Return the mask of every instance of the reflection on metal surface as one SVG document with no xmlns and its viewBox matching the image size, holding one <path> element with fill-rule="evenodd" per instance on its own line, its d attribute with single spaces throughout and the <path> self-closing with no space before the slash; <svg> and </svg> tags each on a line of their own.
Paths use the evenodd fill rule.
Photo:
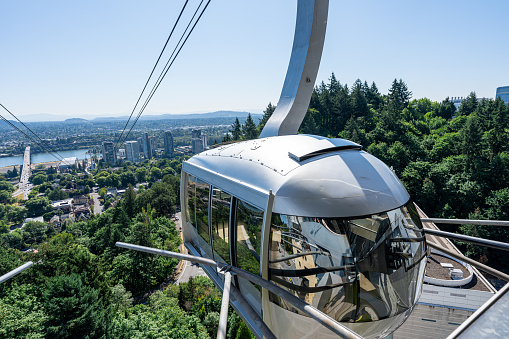
<svg viewBox="0 0 509 339">
<path fill-rule="evenodd" d="M 400 325 L 419 297 L 424 271 L 425 244 L 422 234 L 422 227 L 412 202 L 407 205 L 387 212 L 365 217 L 351 218 L 313 218 L 273 214 L 269 253 L 269 279 L 273 281 L 338 321 L 350 323 L 366 323 L 361 328 L 359 334 L 363 335 L 377 321 L 384 319 L 393 319 L 384 322 L 387 330 L 393 330 Z M 280 307 L 298 313 L 292 306 L 271 293 L 270 300 Z"/>
<path fill-rule="evenodd" d="M 226 263 L 231 264 L 230 258 L 229 241 L 229 228 L 230 206 L 231 196 L 227 193 L 219 189 L 215 188 L 213 189 L 212 212 L 212 218 L 211 222 L 212 226 L 212 232 L 214 255 L 214 260 Z"/>
</svg>

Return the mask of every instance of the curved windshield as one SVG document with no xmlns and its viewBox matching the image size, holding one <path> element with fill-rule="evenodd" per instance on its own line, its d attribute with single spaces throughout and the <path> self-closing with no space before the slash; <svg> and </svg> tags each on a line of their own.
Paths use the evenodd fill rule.
<svg viewBox="0 0 509 339">
<path fill-rule="evenodd" d="M 406 205 L 390 211 L 369 216 L 349 218 L 318 218 L 273 214 L 270 237 L 269 270 L 269 279 L 338 321 L 347 322 L 361 322 L 374 321 L 392 317 L 410 309 L 418 299 L 424 273 L 425 242 L 421 223 L 414 204 L 410 202 Z M 270 294 L 271 301 L 282 307 L 297 312 L 291 306 L 275 295 Z"/>
</svg>

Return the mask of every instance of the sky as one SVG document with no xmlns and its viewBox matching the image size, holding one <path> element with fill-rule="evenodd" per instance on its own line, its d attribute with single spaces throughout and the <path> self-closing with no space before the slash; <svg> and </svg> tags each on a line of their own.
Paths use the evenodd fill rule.
<svg viewBox="0 0 509 339">
<path fill-rule="evenodd" d="M 78 117 L 85 118 L 130 115 L 139 95 L 183 5 L 185 0 L 150 0 L 146 1 L 116 0 L 103 1 L 25 0 L 27 1 L 0 1 L 0 102 L 22 120 L 30 121 L 34 114 L 49 114 L 69 118 Z M 494 98 L 496 87 L 509 85 L 509 19 L 509 1 L 391 1 L 364 0 L 360 1 L 330 0 L 326 38 L 317 82 L 327 81 L 333 71 L 340 83 L 351 85 L 357 78 L 376 83 L 381 93 L 387 93 L 393 79 L 404 79 L 415 98 L 426 97 L 434 101 L 441 101 L 447 97 L 466 96 L 473 90 L 480 97 Z M 144 113 L 149 114 L 200 113 L 227 110 L 261 113 L 270 101 L 277 104 L 287 68 L 292 47 L 297 0 L 212 0 L 206 11 Z M 190 0 L 181 22 L 182 27 L 187 23 L 199 0 Z M 171 52 L 183 29 L 177 29 L 167 49 Z"/>
</svg>

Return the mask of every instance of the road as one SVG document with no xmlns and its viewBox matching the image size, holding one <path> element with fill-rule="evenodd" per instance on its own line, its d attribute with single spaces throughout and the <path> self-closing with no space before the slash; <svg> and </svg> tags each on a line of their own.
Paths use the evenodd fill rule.
<svg viewBox="0 0 509 339">
<path fill-rule="evenodd" d="M 199 264 L 195 264 L 188 261 L 184 261 L 184 266 L 179 276 L 175 282 L 176 285 L 182 282 L 188 282 L 190 277 L 203 276 L 207 276 Z M 176 214 L 176 218 L 175 222 L 182 238 L 181 217 L 181 212 Z M 180 252 L 187 254 L 188 252 L 183 243 L 180 247 Z"/>
<path fill-rule="evenodd" d="M 94 187 L 93 189 L 93 193 L 92 193 L 89 195 L 93 198 L 94 204 L 94 215 L 98 215 L 102 213 L 103 209 L 103 207 L 100 203 L 99 198 L 100 197 L 98 193 L 97 194 L 98 187 Z"/>
</svg>

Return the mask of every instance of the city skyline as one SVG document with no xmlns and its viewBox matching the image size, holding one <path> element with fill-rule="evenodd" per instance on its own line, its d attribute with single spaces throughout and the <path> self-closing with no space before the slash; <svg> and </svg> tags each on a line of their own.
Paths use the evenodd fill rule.
<svg viewBox="0 0 509 339">
<path fill-rule="evenodd" d="M 30 1 L 26 4 L 2 3 L 0 9 L 9 14 L 0 24 L 5 48 L 1 56 L 0 102 L 20 118 L 35 114 L 62 115 L 68 117 L 129 116 L 184 1 L 167 3 L 159 1 L 143 4 L 130 1 L 71 3 L 60 1 L 45 3 Z M 438 102 L 448 97 L 466 96 L 473 90 L 480 97 L 495 98 L 496 87 L 507 86 L 509 70 L 503 66 L 509 47 L 502 43 L 509 24 L 505 18 L 509 4 L 501 1 L 494 1 L 484 6 L 472 1 L 443 3 L 434 1 L 423 4 L 394 1 L 387 3 L 369 1 L 359 4 L 331 1 L 327 31 L 322 61 L 317 82 L 326 82 L 333 71 L 341 83 L 351 86 L 357 78 L 376 83 L 381 93 L 386 93 L 393 79 L 403 79 L 413 93 L 413 98 L 427 97 Z M 288 65 L 295 21 L 296 1 L 260 1 L 255 3 L 212 2 L 207 10 L 144 114 L 162 114 L 199 113 L 225 110 L 261 112 L 269 102 L 277 103 Z M 186 24 L 188 18 L 185 13 L 182 23 Z M 189 6 L 196 6 L 197 2 L 191 0 Z M 177 28 L 175 37 L 181 37 Z M 170 47 L 177 41 L 170 40 Z"/>
</svg>

